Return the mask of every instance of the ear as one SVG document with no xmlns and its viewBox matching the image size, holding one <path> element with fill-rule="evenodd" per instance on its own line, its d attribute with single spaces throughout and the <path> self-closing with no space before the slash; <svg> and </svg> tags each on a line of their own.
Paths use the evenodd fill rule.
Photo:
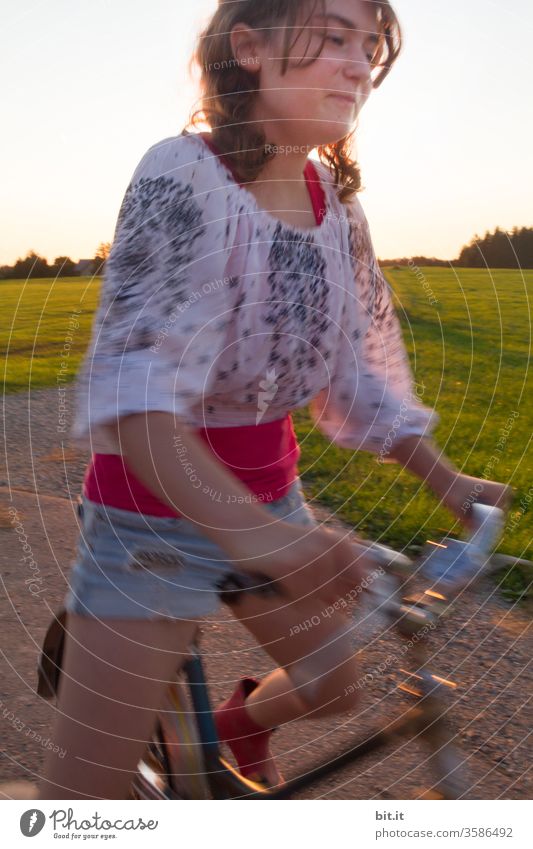
<svg viewBox="0 0 533 849">
<path fill-rule="evenodd" d="M 260 36 L 257 32 L 244 23 L 238 23 L 234 25 L 230 34 L 230 41 L 233 54 L 237 63 L 243 68 L 251 73 L 257 73 L 261 70 Z"/>
</svg>

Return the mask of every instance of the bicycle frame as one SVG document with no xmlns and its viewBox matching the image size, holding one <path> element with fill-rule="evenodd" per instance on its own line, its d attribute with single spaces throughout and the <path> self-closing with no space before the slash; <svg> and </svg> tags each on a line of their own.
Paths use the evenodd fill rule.
<svg viewBox="0 0 533 849">
<path fill-rule="evenodd" d="M 453 799 L 460 795 L 461 787 L 454 773 L 460 766 L 461 760 L 451 745 L 451 734 L 443 725 L 443 707 L 442 690 L 446 684 L 440 683 L 426 687 L 420 694 L 420 704 L 412 707 L 401 717 L 378 730 L 369 738 L 340 752 L 328 761 L 306 769 L 303 775 L 290 780 L 280 788 L 270 789 L 244 778 L 221 756 L 210 709 L 206 708 L 207 690 L 201 658 L 198 656 L 187 662 L 184 671 L 190 685 L 197 718 L 207 782 L 213 799 L 287 799 L 313 785 L 322 779 L 356 762 L 368 754 L 400 741 L 404 737 L 413 737 L 419 734 L 426 738 L 437 757 L 436 764 L 441 764 L 441 772 L 433 798 Z"/>
</svg>

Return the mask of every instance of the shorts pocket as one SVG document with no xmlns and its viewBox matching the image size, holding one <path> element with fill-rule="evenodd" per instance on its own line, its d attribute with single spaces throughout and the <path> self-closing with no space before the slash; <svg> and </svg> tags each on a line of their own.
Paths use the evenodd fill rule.
<svg viewBox="0 0 533 849">
<path fill-rule="evenodd" d="M 152 572 L 160 574 L 170 573 L 179 574 L 187 565 L 182 554 L 170 545 L 164 546 L 155 542 L 146 541 L 145 543 L 139 542 L 134 543 L 129 547 L 124 568 L 131 572 Z"/>
</svg>

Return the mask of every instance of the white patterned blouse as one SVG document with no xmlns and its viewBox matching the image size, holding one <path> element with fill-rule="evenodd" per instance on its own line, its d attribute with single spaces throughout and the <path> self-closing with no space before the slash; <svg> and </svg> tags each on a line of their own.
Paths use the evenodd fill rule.
<svg viewBox="0 0 533 849">
<path fill-rule="evenodd" d="M 438 420 L 436 412 L 421 405 L 415 387 L 389 287 L 377 264 L 365 216 L 357 197 L 342 205 L 327 166 L 315 163 L 325 197 L 325 212 L 319 225 L 303 229 L 283 222 L 259 206 L 253 194 L 238 183 L 200 135 L 182 133 L 151 146 L 138 165 L 125 192 L 107 265 L 91 342 L 78 377 L 72 437 L 95 452 L 120 453 L 119 445 L 103 425 L 133 412 L 169 411 L 191 427 L 224 427 L 255 424 L 282 418 L 291 410 L 308 405 L 318 428 L 332 441 L 345 448 L 383 454 L 388 441 L 431 432 Z"/>
</svg>

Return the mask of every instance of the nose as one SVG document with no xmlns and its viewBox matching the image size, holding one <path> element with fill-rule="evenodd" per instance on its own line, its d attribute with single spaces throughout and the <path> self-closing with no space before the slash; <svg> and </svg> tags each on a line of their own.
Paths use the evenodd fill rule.
<svg viewBox="0 0 533 849">
<path fill-rule="evenodd" d="M 354 45 L 351 55 L 347 57 L 344 72 L 348 79 L 365 87 L 370 84 L 372 67 L 368 54 L 368 49 L 363 44 L 363 42 L 358 39 Z"/>
</svg>

